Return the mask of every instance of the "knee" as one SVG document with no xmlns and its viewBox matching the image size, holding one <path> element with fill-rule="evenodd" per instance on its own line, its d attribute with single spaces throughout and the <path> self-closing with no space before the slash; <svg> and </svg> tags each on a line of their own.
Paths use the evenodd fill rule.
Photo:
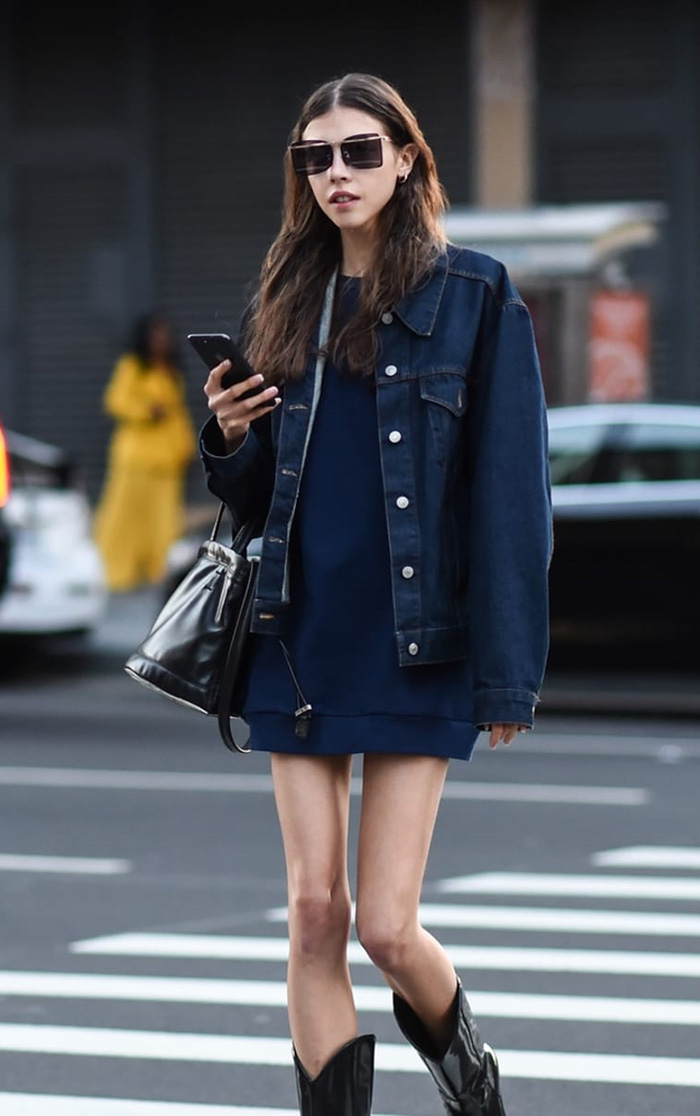
<svg viewBox="0 0 700 1116">
<path fill-rule="evenodd" d="M 347 947 L 351 920 L 351 903 L 349 895 L 336 894 L 329 889 L 322 890 L 314 886 L 300 889 L 290 900 L 289 913 L 289 931 L 291 948 L 304 955 L 313 955 L 335 953 Z"/>
<path fill-rule="evenodd" d="M 362 946 L 374 964 L 385 974 L 400 974 L 409 967 L 414 945 L 417 925 L 414 913 L 409 917 L 400 912 L 393 912 L 389 910 L 380 910 L 371 914 L 358 913 L 356 920 L 357 936 Z"/>
</svg>

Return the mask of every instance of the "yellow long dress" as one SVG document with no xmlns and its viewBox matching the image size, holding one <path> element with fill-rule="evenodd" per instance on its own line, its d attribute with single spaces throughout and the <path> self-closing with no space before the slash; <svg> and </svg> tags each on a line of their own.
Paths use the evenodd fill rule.
<svg viewBox="0 0 700 1116">
<path fill-rule="evenodd" d="M 94 537 L 103 559 L 108 587 L 114 591 L 125 591 L 160 581 L 164 574 L 168 549 L 182 531 L 184 516 L 184 488 L 188 466 L 194 457 L 196 446 L 195 432 L 186 406 L 183 380 L 180 374 L 163 365 L 143 365 L 136 356 L 125 354 L 115 365 L 103 398 L 104 411 L 115 420 L 116 426 L 111 439 L 103 491 L 95 511 L 93 527 Z"/>
</svg>

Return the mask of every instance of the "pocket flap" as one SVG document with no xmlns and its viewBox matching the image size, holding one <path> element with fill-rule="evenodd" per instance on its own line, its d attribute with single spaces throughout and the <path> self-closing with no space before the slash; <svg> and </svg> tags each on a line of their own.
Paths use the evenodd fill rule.
<svg viewBox="0 0 700 1116">
<path fill-rule="evenodd" d="M 442 405 L 458 417 L 464 414 L 467 406 L 467 391 L 466 376 L 462 373 L 455 371 L 437 371 L 420 376 L 420 395 L 425 400 Z"/>
</svg>

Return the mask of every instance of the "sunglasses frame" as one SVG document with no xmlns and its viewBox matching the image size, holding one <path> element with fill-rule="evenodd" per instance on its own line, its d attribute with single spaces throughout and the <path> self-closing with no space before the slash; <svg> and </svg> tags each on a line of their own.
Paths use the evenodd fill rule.
<svg viewBox="0 0 700 1116">
<path fill-rule="evenodd" d="M 355 169 L 377 169 L 383 165 L 383 150 L 381 140 L 393 142 L 390 136 L 374 133 L 359 133 L 347 137 L 343 140 L 336 143 L 320 140 L 309 140 L 293 142 L 288 147 L 295 173 L 302 178 L 322 173 L 333 166 L 335 148 L 339 146 L 344 164 Z M 371 139 L 379 141 L 377 152 L 378 161 L 358 165 L 352 158 L 352 152 L 345 151 L 346 145 Z M 310 169 L 294 158 L 296 153 L 304 154 L 313 150 L 324 151 L 324 164 L 316 169 Z"/>
</svg>

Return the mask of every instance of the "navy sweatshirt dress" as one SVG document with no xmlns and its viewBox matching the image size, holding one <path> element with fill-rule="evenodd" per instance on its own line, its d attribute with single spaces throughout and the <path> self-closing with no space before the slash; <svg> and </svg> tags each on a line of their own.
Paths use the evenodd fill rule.
<svg viewBox="0 0 700 1116">
<path fill-rule="evenodd" d="M 328 359 L 306 457 L 290 542 L 289 563 L 290 601 L 278 636 L 252 633 L 243 717 L 249 726 L 252 750 L 305 754 L 398 753 L 470 759 L 479 731 L 470 721 L 473 683 L 468 660 L 400 667 L 395 636 L 389 549 L 381 467 L 374 379 L 345 374 Z M 300 739 L 295 733 L 296 690 L 278 639 L 288 648 L 304 697 L 313 707 L 308 735 Z M 356 303 L 360 279 L 340 276 L 335 314 L 350 315 Z"/>
</svg>

